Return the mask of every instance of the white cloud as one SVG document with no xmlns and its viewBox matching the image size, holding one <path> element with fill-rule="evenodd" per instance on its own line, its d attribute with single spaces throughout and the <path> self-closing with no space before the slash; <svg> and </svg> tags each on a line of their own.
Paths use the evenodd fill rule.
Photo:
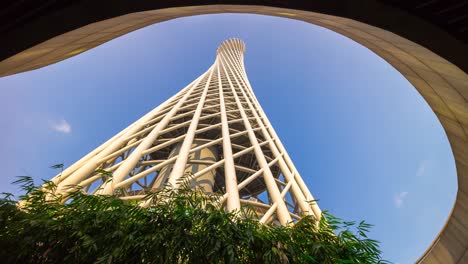
<svg viewBox="0 0 468 264">
<path fill-rule="evenodd" d="M 53 122 L 51 125 L 51 128 L 56 131 L 61 133 L 65 133 L 66 134 L 71 133 L 71 125 L 65 120 L 63 119 L 57 122 Z"/>
<path fill-rule="evenodd" d="M 408 194 L 408 192 L 400 192 L 399 194 L 395 195 L 394 200 L 395 205 L 397 208 L 401 208 L 403 205 Z"/>
<path fill-rule="evenodd" d="M 417 171 L 416 174 L 417 177 L 420 177 L 424 175 L 427 169 L 428 162 L 429 161 L 425 160 L 420 163 Z"/>
</svg>

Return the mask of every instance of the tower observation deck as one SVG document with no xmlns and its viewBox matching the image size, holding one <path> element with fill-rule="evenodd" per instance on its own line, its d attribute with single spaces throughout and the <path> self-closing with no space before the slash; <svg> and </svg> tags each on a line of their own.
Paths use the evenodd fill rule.
<svg viewBox="0 0 468 264">
<path fill-rule="evenodd" d="M 80 186 L 85 193 L 99 195 L 114 195 L 126 200 L 139 200 L 143 207 L 148 193 L 168 185 L 179 189 L 182 178 L 188 180 L 190 187 L 208 193 L 219 193 L 221 197 L 221 205 L 228 211 L 238 210 L 244 206 L 254 207 L 260 222 L 286 225 L 305 215 L 313 215 L 320 219 L 321 212 L 312 195 L 291 160 L 256 98 L 247 77 L 244 65 L 245 44 L 240 39 L 228 39 L 219 46 L 215 62 L 208 70 L 176 94 L 69 167 L 51 180 L 57 185 L 57 192 L 65 194 L 70 191 L 70 186 Z M 107 178 L 102 176 L 102 169 L 113 176 Z"/>
</svg>

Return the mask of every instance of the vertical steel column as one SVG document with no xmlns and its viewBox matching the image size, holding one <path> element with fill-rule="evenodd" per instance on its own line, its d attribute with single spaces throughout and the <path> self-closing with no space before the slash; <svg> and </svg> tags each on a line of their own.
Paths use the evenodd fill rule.
<svg viewBox="0 0 468 264">
<path fill-rule="evenodd" d="M 303 180 L 300 174 L 294 165 L 286 150 L 282 144 L 280 140 L 276 140 L 275 144 L 284 155 L 285 162 L 292 171 L 294 175 L 294 179 L 296 180 L 297 184 L 300 188 L 305 197 L 306 201 L 309 203 L 312 210 L 315 216 L 320 219 L 322 215 L 322 211 L 321 210 L 316 202 L 310 202 L 315 201 L 314 197 Z M 271 133 L 274 138 L 279 138 L 272 126 L 265 113 L 261 107 L 258 109 L 262 118 L 265 122 L 267 126 L 267 130 Z M 249 88 L 247 90 L 251 96 L 256 102 L 259 107 L 260 104 L 256 98 L 253 94 L 251 86 L 244 70 L 243 74 Z"/>
<path fill-rule="evenodd" d="M 282 198 L 268 164 L 260 147 L 254 132 L 246 115 L 243 107 L 227 72 L 222 63 L 222 65 L 232 91 L 234 95 L 237 105 L 241 114 L 243 121 L 245 127 L 248 132 L 248 136 L 251 143 L 254 148 L 255 155 L 258 162 L 260 166 L 263 170 L 263 177 L 268 190 L 268 192 L 273 202 L 277 204 L 277 215 L 278 219 L 282 225 L 286 225 L 290 222 L 292 222 L 292 220 L 288 210 Z"/>
<path fill-rule="evenodd" d="M 268 142 L 271 149 L 275 157 L 279 157 L 278 163 L 283 174 L 288 182 L 292 182 L 292 191 L 303 213 L 307 214 L 312 213 L 311 206 L 307 202 L 305 196 L 299 187 L 291 172 L 287 166 L 284 160 L 273 141 L 263 122 L 259 116 L 256 108 L 252 104 L 250 99 L 247 95 L 243 86 L 247 87 L 247 89 L 251 89 L 251 87 L 247 86 L 244 79 L 243 76 L 239 76 L 240 74 L 236 72 L 243 85 L 240 84 L 238 79 L 234 75 L 234 79 L 238 86 L 239 86 L 243 96 L 246 100 L 248 105 L 252 112 L 257 122 L 261 127 L 262 133 L 265 137 Z M 261 108 L 258 103 L 256 107 Z M 320 215 L 316 215 L 316 217 L 320 217 Z M 250 96 L 254 96 L 252 93 Z"/>
<path fill-rule="evenodd" d="M 169 177 L 168 183 L 175 188 L 179 187 L 178 179 L 183 176 L 192 144 L 195 137 L 195 132 L 197 128 L 206 98 L 207 93 L 209 89 L 210 84 L 213 72 L 213 66 L 203 75 L 206 75 L 209 71 L 209 76 L 204 88 L 201 98 L 193 115 L 192 120 L 188 129 L 186 135 L 179 152 L 178 157 L 174 165 L 171 173 Z"/>
<path fill-rule="evenodd" d="M 227 207 L 226 205 L 228 211 L 240 210 L 240 204 L 239 193 L 237 185 L 237 178 L 233 156 L 230 135 L 228 121 L 224 96 L 224 92 L 221 77 L 221 73 L 219 65 L 220 63 L 219 55 L 218 55 L 215 63 L 217 68 L 220 109 L 222 128 L 223 149 L 224 163 L 225 180 L 225 184 L 227 196 Z"/>
</svg>

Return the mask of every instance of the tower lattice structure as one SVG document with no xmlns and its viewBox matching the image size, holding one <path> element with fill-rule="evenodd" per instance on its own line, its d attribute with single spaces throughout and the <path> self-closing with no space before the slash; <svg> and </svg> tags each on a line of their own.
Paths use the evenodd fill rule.
<svg viewBox="0 0 468 264">
<path fill-rule="evenodd" d="M 57 192 L 65 194 L 70 190 L 70 186 L 80 186 L 83 191 L 89 194 L 114 195 L 126 200 L 139 200 L 142 205 L 147 193 L 165 186 L 180 187 L 181 179 L 189 177 L 189 186 L 207 193 L 219 193 L 221 197 L 220 204 L 228 211 L 238 210 L 244 206 L 254 207 L 262 224 L 274 222 L 284 225 L 297 220 L 304 215 L 313 215 L 320 219 L 321 212 L 313 197 L 290 158 L 255 96 L 248 79 L 244 66 L 245 45 L 240 39 L 228 39 L 219 46 L 214 64 L 204 73 L 172 97 L 123 130 L 56 176 L 52 180 L 57 186 Z M 106 179 L 102 174 L 103 169 L 113 176 Z"/>
</svg>

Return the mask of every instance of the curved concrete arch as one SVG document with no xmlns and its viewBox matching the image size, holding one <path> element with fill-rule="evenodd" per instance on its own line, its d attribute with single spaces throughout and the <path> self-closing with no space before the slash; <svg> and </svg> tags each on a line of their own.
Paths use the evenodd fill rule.
<svg viewBox="0 0 468 264">
<path fill-rule="evenodd" d="M 460 67 L 466 70 L 465 63 L 468 56 L 457 60 L 446 55 L 452 62 L 456 61 L 457 66 L 426 48 L 416 43 L 384 29 L 348 18 L 286 8 L 246 5 L 206 5 L 196 6 L 158 9 L 131 13 L 89 24 L 55 37 L 18 53 L 0 62 L 0 77 L 38 68 L 69 58 L 124 34 L 149 25 L 175 18 L 194 15 L 217 13 L 248 13 L 277 16 L 300 20 L 327 28 L 350 38 L 368 48 L 384 59 L 404 75 L 407 80 L 413 84 L 434 111 L 445 130 L 455 158 L 458 180 L 458 192 L 454 206 L 445 226 L 429 248 L 417 262 L 422 263 L 468 263 L 468 76 Z M 466 54 L 465 50 L 457 54 Z"/>
</svg>

